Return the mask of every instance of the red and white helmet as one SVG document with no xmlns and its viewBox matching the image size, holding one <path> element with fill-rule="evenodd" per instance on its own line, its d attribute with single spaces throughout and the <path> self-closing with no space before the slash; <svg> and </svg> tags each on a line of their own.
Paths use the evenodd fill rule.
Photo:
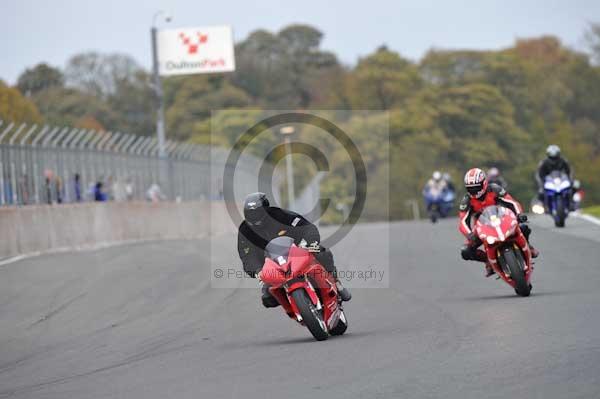
<svg viewBox="0 0 600 399">
<path fill-rule="evenodd" d="M 487 178 L 485 173 L 482 169 L 476 168 L 472 168 L 466 173 L 464 177 L 464 181 L 465 187 L 469 195 L 473 198 L 481 198 L 486 192 L 488 187 L 488 183 Z"/>
</svg>

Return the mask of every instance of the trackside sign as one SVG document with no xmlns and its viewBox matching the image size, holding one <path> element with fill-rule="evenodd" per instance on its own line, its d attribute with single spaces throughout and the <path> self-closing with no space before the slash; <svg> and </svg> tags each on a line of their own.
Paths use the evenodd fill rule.
<svg viewBox="0 0 600 399">
<path fill-rule="evenodd" d="M 227 26 L 217 26 L 213 27 L 171 29 L 159 31 L 157 37 L 159 69 L 160 74 L 165 76 L 174 75 L 226 72 L 235 71 L 235 64 L 233 38 L 231 27 Z"/>
</svg>

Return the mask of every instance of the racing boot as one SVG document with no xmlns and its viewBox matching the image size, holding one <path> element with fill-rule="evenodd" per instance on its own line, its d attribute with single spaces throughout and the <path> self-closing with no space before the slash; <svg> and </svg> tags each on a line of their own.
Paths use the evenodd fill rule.
<svg viewBox="0 0 600 399">
<path fill-rule="evenodd" d="M 488 262 L 486 262 L 485 265 L 485 272 L 486 270 L 485 276 L 486 278 L 491 276 L 495 274 L 495 272 L 492 267 L 490 263 Z"/>
<path fill-rule="evenodd" d="M 529 244 L 529 247 L 532 259 L 533 258 L 537 258 L 539 255 L 539 251 Z"/>
<path fill-rule="evenodd" d="M 486 278 L 491 276 L 495 274 L 495 272 L 492 267 L 487 257 L 487 254 L 482 250 L 478 249 L 476 252 L 476 256 L 477 260 L 485 263 L 485 276 Z"/>
<path fill-rule="evenodd" d="M 269 290 L 269 286 L 261 282 L 261 298 L 263 306 L 267 308 L 273 308 L 279 306 L 279 303 L 275 297 L 271 294 Z"/>
<path fill-rule="evenodd" d="M 351 300 L 352 296 L 348 289 L 343 286 L 341 282 L 337 279 L 336 284 L 337 289 L 340 297 L 343 302 L 346 302 Z"/>
<path fill-rule="evenodd" d="M 527 241 L 530 251 L 532 259 L 533 258 L 537 258 L 539 255 L 539 251 L 533 247 L 529 241 L 529 239 L 531 232 L 531 228 L 526 224 L 521 222 L 520 227 L 520 228 Z M 525 217 L 525 221 L 527 220 Z"/>
</svg>

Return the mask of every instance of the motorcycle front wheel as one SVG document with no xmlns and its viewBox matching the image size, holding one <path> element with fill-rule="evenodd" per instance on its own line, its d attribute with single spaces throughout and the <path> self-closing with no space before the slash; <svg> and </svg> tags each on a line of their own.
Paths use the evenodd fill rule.
<svg viewBox="0 0 600 399">
<path fill-rule="evenodd" d="M 555 226 L 558 227 L 564 227 L 565 225 L 566 214 L 565 205 L 563 199 L 559 196 L 557 196 L 556 201 L 556 205 Z"/>
<path fill-rule="evenodd" d="M 508 270 L 510 277 L 515 283 L 515 292 L 519 295 L 525 297 L 529 296 L 531 291 L 531 286 L 527 283 L 524 270 L 521 261 L 521 257 L 516 256 L 514 248 L 506 248 L 502 254 L 505 265 Z"/>
<path fill-rule="evenodd" d="M 344 313 L 343 310 L 336 326 L 331 329 L 330 334 L 333 336 L 343 335 L 344 334 L 348 327 L 348 323 Z"/>
<path fill-rule="evenodd" d="M 329 335 L 327 327 L 322 315 L 322 312 L 316 309 L 307 293 L 304 289 L 298 289 L 290 293 L 301 315 L 305 325 L 309 330 L 315 339 L 318 341 L 326 340 Z"/>
<path fill-rule="evenodd" d="M 436 223 L 438 219 L 439 215 L 437 206 L 432 206 L 432 208 L 430 211 L 430 219 L 432 223 Z"/>
</svg>

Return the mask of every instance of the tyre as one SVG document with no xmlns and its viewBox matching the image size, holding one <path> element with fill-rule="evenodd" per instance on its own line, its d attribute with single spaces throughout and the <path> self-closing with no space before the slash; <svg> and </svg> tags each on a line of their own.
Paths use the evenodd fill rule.
<svg viewBox="0 0 600 399">
<path fill-rule="evenodd" d="M 347 329 L 348 325 L 348 323 L 344 313 L 342 309 L 342 311 L 338 322 L 336 326 L 330 330 L 330 335 L 335 336 L 343 335 Z"/>
<path fill-rule="evenodd" d="M 527 282 L 525 277 L 525 273 L 523 269 L 523 265 L 519 257 L 515 254 L 515 250 L 512 248 L 508 248 L 503 252 L 502 256 L 505 264 L 503 268 L 507 271 L 511 278 L 515 283 L 515 292 L 519 295 L 525 297 L 529 296 L 531 291 L 531 286 Z"/>
<path fill-rule="evenodd" d="M 566 214 L 565 207 L 563 200 L 560 196 L 556 196 L 556 205 L 555 226 L 558 227 L 564 227 L 565 225 Z"/>
<path fill-rule="evenodd" d="M 309 330 L 315 339 L 318 341 L 326 340 L 329 335 L 325 321 L 323 319 L 322 311 L 316 309 L 307 293 L 304 289 L 298 289 L 290 293 L 301 315 L 305 325 Z"/>
<path fill-rule="evenodd" d="M 430 212 L 430 219 L 432 223 L 436 223 L 438 219 L 439 215 L 437 206 L 433 206 Z"/>
<path fill-rule="evenodd" d="M 437 221 L 437 216 L 436 212 L 432 212 L 430 216 L 430 219 L 432 223 L 436 223 Z"/>
</svg>

